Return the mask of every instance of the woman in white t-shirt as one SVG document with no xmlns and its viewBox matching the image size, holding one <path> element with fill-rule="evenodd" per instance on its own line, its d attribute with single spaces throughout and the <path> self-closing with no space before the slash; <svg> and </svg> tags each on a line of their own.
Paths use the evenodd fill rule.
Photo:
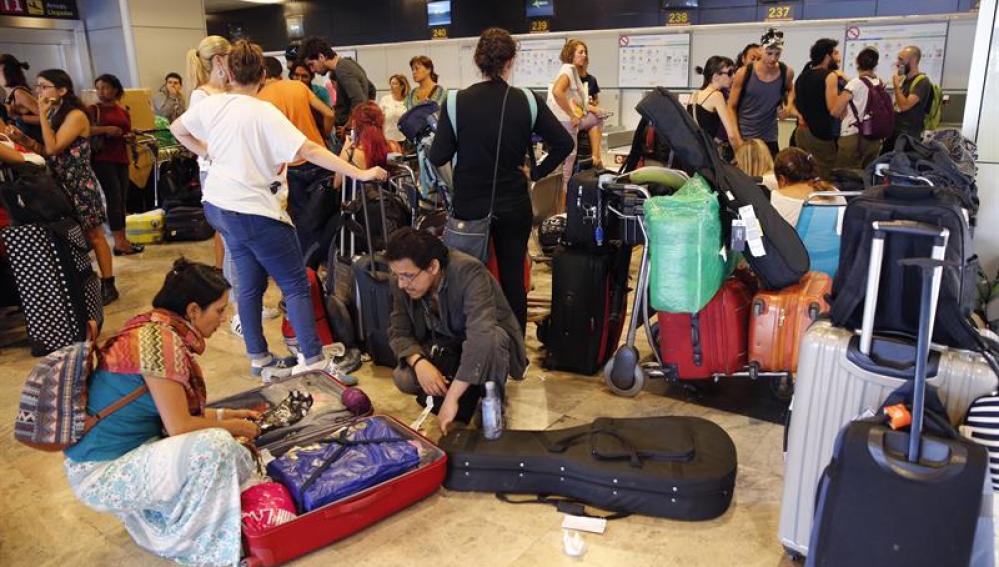
<svg viewBox="0 0 999 567">
<path fill-rule="evenodd" d="M 400 144 L 405 141 L 405 137 L 398 128 L 398 121 L 406 111 L 406 98 L 409 91 L 409 83 L 405 76 L 398 74 L 391 76 L 389 80 L 390 92 L 382 97 L 378 104 L 385 118 L 384 133 L 387 140 Z"/>
<path fill-rule="evenodd" d="M 294 372 L 321 369 L 338 373 L 334 362 L 324 358 L 316 331 L 308 281 L 298 238 L 281 201 L 287 190 L 285 180 L 287 163 L 305 160 L 324 168 L 365 181 L 386 179 L 386 172 L 380 168 L 361 170 L 347 163 L 321 146 L 310 141 L 274 106 L 255 97 L 264 77 L 263 55 L 260 46 L 241 40 L 234 43 L 225 62 L 230 82 L 229 91 L 208 97 L 195 104 L 171 126 L 172 133 L 188 149 L 211 163 L 203 191 L 206 219 L 224 238 L 237 269 L 241 285 L 237 299 L 244 340 L 251 362 L 252 373 L 267 379 L 272 373 L 274 362 L 263 334 L 261 319 L 262 300 L 268 276 L 274 279 L 284 295 L 289 319 L 299 341 L 299 362 Z"/>
<path fill-rule="evenodd" d="M 571 39 L 566 42 L 560 56 L 563 63 L 548 93 L 547 104 L 574 140 L 574 148 L 563 164 L 563 195 L 567 187 L 569 179 L 573 172 L 578 144 L 576 142 L 579 129 L 587 129 L 596 125 L 602 110 L 590 104 L 587 89 L 579 74 L 579 69 L 588 65 L 588 50 L 586 44 L 579 40 Z"/>
<path fill-rule="evenodd" d="M 834 116 L 843 116 L 837 154 L 836 168 L 864 169 L 880 155 L 882 140 L 873 140 L 860 135 L 858 128 L 859 117 L 864 117 L 867 113 L 870 88 L 883 84 L 876 74 L 879 57 L 878 51 L 872 47 L 866 47 L 857 55 L 856 62 L 859 77 L 850 80 L 840 94 L 832 112 Z"/>
</svg>

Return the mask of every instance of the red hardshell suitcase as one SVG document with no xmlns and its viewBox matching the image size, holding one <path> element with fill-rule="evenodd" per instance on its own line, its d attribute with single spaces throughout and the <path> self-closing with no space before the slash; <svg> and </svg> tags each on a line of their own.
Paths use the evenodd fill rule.
<svg viewBox="0 0 999 567">
<path fill-rule="evenodd" d="M 718 375 L 731 375 L 746 367 L 748 345 L 747 336 L 751 296 L 749 288 L 739 279 L 732 278 L 725 281 L 719 291 L 704 308 L 696 314 L 658 313 L 659 327 L 658 342 L 665 369 L 676 378 L 684 380 L 705 379 Z"/>
<path fill-rule="evenodd" d="M 310 297 L 312 304 L 318 338 L 323 346 L 328 346 L 334 344 L 334 338 L 326 311 L 324 294 L 316 273 L 312 268 L 306 268 L 310 289 Z M 286 314 L 285 314 L 282 321 L 282 334 L 290 351 L 298 353 L 298 345 L 296 334 Z"/>
<path fill-rule="evenodd" d="M 254 535 L 243 533 L 246 556 L 240 563 L 240 567 L 269 567 L 282 564 L 350 536 L 396 513 L 436 492 L 443 483 L 447 470 L 447 458 L 444 452 L 429 440 L 391 416 L 379 416 L 388 420 L 398 433 L 421 445 L 421 461 L 418 467 L 392 479 L 297 517 L 292 520 Z M 325 372 L 310 372 L 289 377 L 250 391 L 211 403 L 212 407 L 257 408 L 261 393 L 268 389 L 296 387 L 303 382 L 316 384 L 322 392 L 316 403 L 324 396 L 337 396 L 347 387 Z M 344 425 L 340 421 L 312 431 L 291 434 L 297 444 L 306 444 L 328 436 Z M 270 449 L 275 457 L 281 454 L 274 446 L 289 447 L 287 437 L 258 446 Z"/>
</svg>

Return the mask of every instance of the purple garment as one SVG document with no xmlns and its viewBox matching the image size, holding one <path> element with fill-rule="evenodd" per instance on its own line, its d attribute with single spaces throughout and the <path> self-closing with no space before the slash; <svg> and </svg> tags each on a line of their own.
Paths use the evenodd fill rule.
<svg viewBox="0 0 999 567">
<path fill-rule="evenodd" d="M 286 486 L 294 499 L 300 513 L 308 512 L 359 492 L 402 474 L 419 465 L 418 449 L 382 418 L 374 417 L 363 421 L 351 428 L 345 448 L 338 442 L 325 443 L 314 448 L 288 452 L 267 465 L 268 475 Z M 342 452 L 318 476 L 304 491 L 303 486 L 313 474 L 328 459 L 335 456 L 337 452 Z M 352 442 L 362 443 L 366 441 L 375 443 L 353 445 Z"/>
</svg>

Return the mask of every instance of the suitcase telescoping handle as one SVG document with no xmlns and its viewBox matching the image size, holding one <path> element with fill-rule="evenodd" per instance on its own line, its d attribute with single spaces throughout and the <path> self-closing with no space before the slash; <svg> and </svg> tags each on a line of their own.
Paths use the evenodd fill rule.
<svg viewBox="0 0 999 567">
<path fill-rule="evenodd" d="M 939 288 L 939 284 L 943 269 L 948 263 L 940 259 L 911 258 L 898 261 L 901 265 L 915 267 L 921 270 L 922 280 L 920 302 L 920 307 L 913 390 L 913 406 L 907 457 L 910 463 L 919 463 L 922 426 L 924 420 L 927 368 L 931 340 L 932 322 L 935 315 L 935 306 Z M 940 229 L 946 238 L 947 229 Z"/>
<path fill-rule="evenodd" d="M 869 356 L 873 340 L 873 330 L 881 278 L 885 241 L 889 233 L 910 237 L 933 239 L 932 259 L 940 261 L 944 260 L 949 234 L 948 229 L 924 223 L 900 220 L 902 221 L 873 221 L 874 234 L 872 238 L 870 259 L 861 330 L 860 351 Z M 932 338 L 932 333 L 935 320 L 936 310 L 943 270 L 942 266 L 933 272 L 931 291 L 928 330 L 928 337 Z"/>
</svg>

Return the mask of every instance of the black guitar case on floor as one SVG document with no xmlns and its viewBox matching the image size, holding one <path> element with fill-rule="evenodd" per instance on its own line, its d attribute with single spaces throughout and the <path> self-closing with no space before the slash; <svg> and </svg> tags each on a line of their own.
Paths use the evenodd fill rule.
<svg viewBox="0 0 999 567">
<path fill-rule="evenodd" d="M 568 497 L 605 510 L 684 520 L 708 520 L 719 516 L 727 510 L 732 499 L 737 469 L 736 449 L 732 440 L 717 424 L 700 418 L 672 416 L 628 419 L 600 418 L 588 425 L 553 431 L 507 431 L 497 440 L 485 440 L 480 430 L 451 431 L 439 444 L 448 453 L 448 474 L 444 484 L 450 490 Z"/>
<path fill-rule="evenodd" d="M 741 217 L 740 209 L 750 205 L 762 229 L 763 254 L 756 254 L 747 246 L 743 253 L 765 289 L 780 289 L 797 283 L 809 269 L 808 253 L 795 229 L 779 213 L 772 205 L 768 197 L 751 177 L 732 165 L 722 160 L 712 138 L 699 127 L 673 94 L 666 88 L 658 87 L 647 94 L 636 107 L 643 120 L 655 128 L 657 136 L 667 143 L 677 158 L 677 162 L 687 168 L 689 174 L 700 173 L 718 193 L 719 201 L 723 208 L 723 226 L 728 234 L 729 220 Z"/>
</svg>

